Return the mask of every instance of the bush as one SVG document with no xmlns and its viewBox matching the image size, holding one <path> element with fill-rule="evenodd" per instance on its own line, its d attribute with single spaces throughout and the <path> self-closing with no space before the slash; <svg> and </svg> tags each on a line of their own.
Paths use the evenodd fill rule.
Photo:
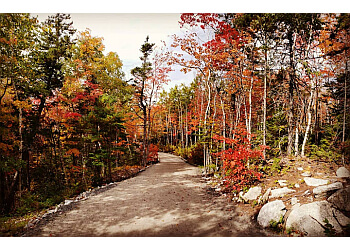
<svg viewBox="0 0 350 250">
<path fill-rule="evenodd" d="M 281 158 L 273 158 L 273 162 L 272 165 L 265 165 L 265 166 L 261 168 L 264 173 L 265 174 L 270 176 L 274 176 L 276 174 L 280 173 L 282 168 L 282 166 L 280 164 Z"/>
<path fill-rule="evenodd" d="M 231 144 L 231 148 L 216 154 L 216 155 L 220 156 L 223 162 L 223 171 L 224 183 L 228 191 L 233 191 L 238 192 L 244 188 L 249 186 L 253 184 L 261 178 L 262 174 L 258 171 L 258 167 L 253 162 L 262 159 L 263 155 L 263 150 L 258 148 L 252 149 L 250 144 L 246 136 L 245 131 L 238 131 L 236 135 L 236 139 L 229 139 L 221 137 L 216 137 L 215 140 L 225 140 L 227 144 Z"/>
<path fill-rule="evenodd" d="M 191 149 L 190 153 L 188 157 L 188 161 L 190 164 L 197 165 L 203 165 L 204 154 L 203 151 L 203 144 L 199 143 L 197 143 L 191 147 Z"/>
<path fill-rule="evenodd" d="M 151 144 L 149 146 L 149 150 L 147 160 L 148 163 L 157 163 L 159 161 L 158 158 L 158 152 L 159 150 L 157 145 Z"/>
</svg>

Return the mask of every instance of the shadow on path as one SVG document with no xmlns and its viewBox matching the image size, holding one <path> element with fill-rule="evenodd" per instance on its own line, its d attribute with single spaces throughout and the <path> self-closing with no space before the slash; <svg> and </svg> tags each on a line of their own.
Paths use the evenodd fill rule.
<svg viewBox="0 0 350 250">
<path fill-rule="evenodd" d="M 78 203 L 75 209 L 57 216 L 47 224 L 25 235 L 30 236 L 268 236 L 268 233 L 260 229 L 257 224 L 224 197 L 216 197 L 206 191 L 206 184 L 201 181 L 199 169 L 185 163 L 179 157 L 159 152 L 160 162 L 133 178 L 120 182 L 116 187 Z"/>
</svg>

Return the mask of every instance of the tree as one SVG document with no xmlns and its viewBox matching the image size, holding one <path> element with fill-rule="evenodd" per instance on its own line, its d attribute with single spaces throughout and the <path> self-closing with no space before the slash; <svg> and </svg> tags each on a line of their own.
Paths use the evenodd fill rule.
<svg viewBox="0 0 350 250">
<path fill-rule="evenodd" d="M 147 159 L 149 143 L 148 139 L 149 133 L 148 126 L 150 122 L 150 108 L 152 104 L 149 102 L 149 98 L 153 98 L 151 96 L 147 96 L 147 90 L 148 86 L 147 81 L 151 78 L 152 70 L 152 65 L 149 61 L 149 57 L 153 51 L 154 43 L 148 43 L 149 37 L 147 36 L 145 41 L 143 45 L 141 46 L 140 51 L 143 55 L 139 58 L 142 62 L 141 67 L 136 67 L 131 70 L 131 74 L 134 76 L 135 90 L 135 94 L 137 101 L 138 106 L 141 110 L 141 114 L 138 115 L 141 119 L 143 123 L 142 125 L 143 129 L 142 144 L 142 155 L 141 166 L 145 167 L 147 163 Z"/>
<path fill-rule="evenodd" d="M 22 177 L 22 164 L 21 160 L 23 156 L 23 128 L 24 118 L 23 114 L 25 110 L 30 108 L 28 101 L 23 95 L 21 88 L 28 78 L 31 68 L 28 64 L 28 54 L 32 49 L 34 34 L 36 28 L 35 19 L 30 17 L 29 14 L 0 14 L 0 111 L 0 205 L 0 213 L 7 213 L 14 207 L 16 190 L 21 191 Z"/>
<path fill-rule="evenodd" d="M 27 180 L 26 185 L 30 187 L 30 175 L 29 171 L 30 161 L 30 156 L 35 137 L 40 129 L 40 122 L 48 99 L 54 95 L 54 91 L 58 90 L 63 86 L 64 76 L 63 68 L 64 60 L 68 59 L 70 55 L 70 50 L 73 44 L 72 35 L 76 32 L 72 27 L 72 22 L 69 22 L 71 16 L 64 14 L 55 14 L 57 15 L 49 16 L 48 18 L 40 27 L 39 35 L 36 42 L 36 47 L 30 56 L 30 61 L 34 70 L 30 80 L 27 85 L 25 91 L 29 97 L 38 101 L 34 105 L 33 111 L 28 118 L 30 120 L 26 130 L 25 144 L 23 154 L 23 160 L 27 162 L 27 169 L 26 176 Z"/>
</svg>

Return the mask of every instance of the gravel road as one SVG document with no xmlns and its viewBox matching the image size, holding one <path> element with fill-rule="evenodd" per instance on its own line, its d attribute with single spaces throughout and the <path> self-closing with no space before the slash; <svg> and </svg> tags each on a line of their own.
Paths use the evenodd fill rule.
<svg viewBox="0 0 350 250">
<path fill-rule="evenodd" d="M 125 236 L 145 236 L 149 237 L 158 236 L 269 236 L 269 233 L 259 228 L 256 223 L 251 219 L 251 215 L 245 214 L 239 207 L 222 196 L 216 195 L 208 191 L 206 183 L 201 178 L 199 169 L 186 163 L 178 157 L 170 154 L 159 153 L 160 163 L 154 165 L 135 177 L 118 183 L 115 187 L 77 203 L 73 209 L 53 217 L 49 222 L 28 232 L 25 236 Z"/>
</svg>

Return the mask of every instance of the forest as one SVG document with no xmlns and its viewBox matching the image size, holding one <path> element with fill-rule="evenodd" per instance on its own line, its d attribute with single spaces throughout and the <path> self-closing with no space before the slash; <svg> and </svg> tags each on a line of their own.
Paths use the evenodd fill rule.
<svg viewBox="0 0 350 250">
<path fill-rule="evenodd" d="M 265 162 L 283 157 L 307 158 L 333 162 L 341 166 L 349 164 L 350 156 L 350 86 L 350 14 L 271 13 L 237 14 L 224 13 L 182 14 L 178 24 L 186 31 L 181 35 L 173 35 L 171 44 L 151 44 L 152 37 L 146 37 L 144 43 L 140 45 L 140 65 L 131 70 L 132 79 L 127 79 L 117 52 L 106 52 L 102 37 L 93 37 L 89 29 L 82 31 L 74 30 L 74 22 L 68 14 L 55 14 L 41 22 L 29 14 L 10 14 L 0 13 L 0 219 L 28 215 L 32 212 L 47 208 L 89 189 L 126 178 L 158 160 L 158 152 L 171 152 L 200 167 L 205 174 L 216 176 L 224 181 L 226 192 L 237 192 L 259 181 L 270 171 Z M 185 73 L 193 72 L 197 75 L 190 84 L 180 84 L 165 92 L 164 86 L 171 82 L 169 74 L 176 65 Z"/>
</svg>

